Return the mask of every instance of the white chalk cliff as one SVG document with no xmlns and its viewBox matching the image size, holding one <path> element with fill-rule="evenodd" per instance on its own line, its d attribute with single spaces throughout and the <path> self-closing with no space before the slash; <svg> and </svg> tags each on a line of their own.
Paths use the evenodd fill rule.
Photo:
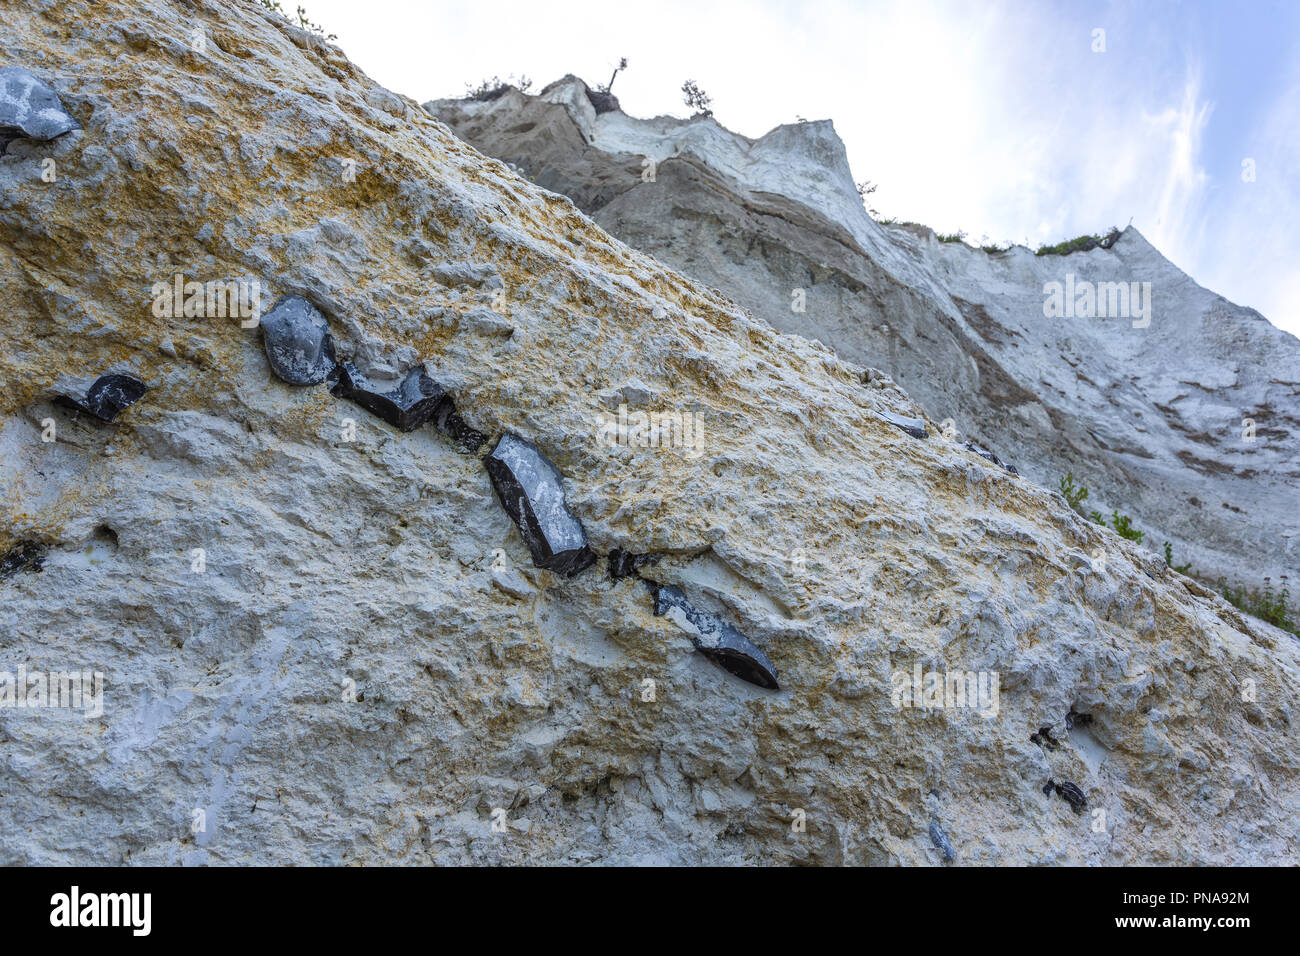
<svg viewBox="0 0 1300 956">
<path fill-rule="evenodd" d="M 815 182 L 736 144 L 735 174 L 756 189 L 717 195 L 741 219 L 688 254 L 749 269 L 747 216 L 814 236 L 826 281 L 809 284 L 809 316 L 832 314 L 817 297 L 878 295 L 904 342 L 940 309 L 952 326 L 927 324 L 937 392 L 927 395 L 928 437 L 919 439 L 883 419 L 919 411 L 903 389 L 865 364 L 889 339 L 818 334 L 841 351 L 775 330 L 766 318 L 610 235 L 572 203 L 478 152 L 413 101 L 376 86 L 333 46 L 253 4 L 231 0 L 5 3 L 0 62 L 24 66 L 53 89 L 77 126 L 51 140 L 15 137 L 0 166 L 0 806 L 0 863 L 680 863 L 684 864 L 1293 863 L 1300 819 L 1300 656 L 1294 636 L 1245 616 L 1151 552 L 1087 521 L 1035 480 L 1035 415 L 1071 422 L 1066 398 L 1009 404 L 986 442 L 1029 474 L 1015 475 L 936 433 L 934 397 L 953 396 L 953 417 L 980 411 L 987 378 L 962 344 L 978 323 L 940 295 L 1028 287 L 1043 264 L 1017 252 L 996 260 L 862 222 L 846 225 L 774 190 L 801 189 L 808 203 L 843 193 L 840 174 Z M 475 451 L 433 422 L 405 432 L 321 384 L 289 385 L 270 368 L 260 329 L 235 317 L 161 309 L 156 284 L 256 280 L 264 304 L 298 294 L 326 319 L 335 355 L 370 381 L 395 382 L 421 365 L 452 397 L 467 430 L 520 436 L 553 462 L 596 563 L 542 571 Z M 698 448 L 611 442 L 604 428 L 620 407 L 687 415 L 700 427 Z M 15 682 L 17 673 L 99 672 L 103 707 L 53 707 Z M 110 372 L 149 388 L 109 423 L 57 400 Z M 1025 358 L 1078 395 L 1039 325 L 1027 319 L 980 354 Z M 779 676 L 779 690 L 735 677 L 695 648 L 739 640 L 751 641 Z M 664 159 L 657 175 L 667 231 L 688 229 L 670 183 L 723 179 L 702 162 Z M 658 557 L 637 569 L 672 599 L 658 616 L 648 585 L 609 561 L 620 552 Z M 932 674 L 970 677 L 977 701 L 924 692 Z M 297 370 L 315 382 L 330 351 L 313 343 Z M 1241 382 L 1251 349 L 1271 333 L 1263 326 L 1240 336 Z M 1107 255 L 1156 258 L 1132 233 Z M 1160 400 L 1189 413 L 1212 400 L 1192 392 Z M 811 133 L 833 153 L 829 127 L 781 132 L 793 144 Z M 559 516 L 550 470 L 535 473 Z M 1079 330 L 1073 356 L 1097 347 Z"/>
<path fill-rule="evenodd" d="M 609 232 L 721 291 L 776 328 L 821 340 L 847 359 L 882 369 L 938 423 L 950 418 L 957 435 L 992 449 L 1047 488 L 1068 472 L 1091 490 L 1085 508 L 1130 514 L 1156 551 L 1168 539 L 1179 564 L 1190 561 L 1197 576 L 1251 584 L 1295 574 L 1300 556 L 1300 340 L 1191 281 L 1131 227 L 1109 248 L 1042 257 L 1019 245 L 993 254 L 960 242 L 943 243 L 926 227 L 882 225 L 869 217 L 855 188 L 845 151 L 829 120 L 781 126 L 755 141 L 728 131 L 710 117 L 637 119 L 616 110 L 596 114 L 582 81 L 570 75 L 533 97 L 511 89 L 489 100 L 442 100 L 425 105 L 472 145 L 510 163 L 540 184 L 569 196 Z M 1093 291 L 1102 291 L 1093 318 L 1080 314 L 1073 289 Z M 1071 303 L 1059 318 L 1044 315 L 1052 282 Z M 1137 284 L 1137 299 L 1112 301 L 1106 283 Z M 644 173 L 646 159 L 655 162 L 653 182 Z"/>
</svg>

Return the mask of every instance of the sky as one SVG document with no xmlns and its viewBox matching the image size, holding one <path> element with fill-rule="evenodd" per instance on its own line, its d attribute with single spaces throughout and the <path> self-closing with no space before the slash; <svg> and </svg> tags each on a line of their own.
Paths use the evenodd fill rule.
<svg viewBox="0 0 1300 956">
<path fill-rule="evenodd" d="M 358 66 L 383 85 L 420 101 L 456 95 L 489 76 L 531 78 L 534 92 L 568 72 L 603 84 L 621 56 L 630 62 L 612 89 L 630 116 L 690 115 L 679 88 L 688 77 L 711 95 L 716 120 L 752 138 L 798 118 L 831 119 L 844 142 L 855 179 L 876 183 L 871 205 L 883 216 L 924 223 L 941 232 L 965 232 L 972 241 L 1020 242 L 1032 247 L 1131 224 L 1197 282 L 1300 336 L 1300 2 L 1232 2 L 942 2 L 938 0 L 798 0 L 606 2 L 525 0 L 283 0 L 286 10 L 302 4 Z"/>
</svg>

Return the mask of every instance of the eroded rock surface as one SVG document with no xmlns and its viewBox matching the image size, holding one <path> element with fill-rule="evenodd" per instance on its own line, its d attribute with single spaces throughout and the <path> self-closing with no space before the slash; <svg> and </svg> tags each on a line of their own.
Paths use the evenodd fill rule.
<svg viewBox="0 0 1300 956">
<path fill-rule="evenodd" d="M 1243 616 L 1152 554 L 1082 519 L 1032 480 L 1013 478 L 949 441 L 912 439 L 880 416 L 918 414 L 899 386 L 816 343 L 779 333 L 726 298 L 612 238 L 571 204 L 475 151 L 411 101 L 376 86 L 337 50 L 250 2 L 5 3 L 0 59 L 47 67 L 86 128 L 43 147 L 59 155 L 59 183 L 42 183 L 33 158 L 0 156 L 0 555 L 39 541 L 44 567 L 0 579 L 0 671 L 86 669 L 103 673 L 103 712 L 0 708 L 0 863 L 592 863 L 942 864 L 928 827 L 940 819 L 961 863 L 1293 863 L 1300 817 L 1299 662 L 1293 637 Z M 231 318 L 154 315 L 149 290 L 178 271 L 191 281 L 258 278 L 267 300 L 299 293 L 328 315 L 339 359 L 397 370 L 426 361 L 475 429 L 526 436 L 552 459 L 593 552 L 660 555 L 648 575 L 737 627 L 772 659 L 782 690 L 748 688 L 701 656 L 633 576 L 540 570 L 479 460 L 434 426 L 399 434 L 321 388 L 288 388 L 268 374 L 259 331 Z M 51 414 L 47 396 L 62 375 L 92 375 L 127 366 L 152 388 L 112 429 Z M 699 449 L 603 440 L 613 393 L 699 424 Z M 998 675 L 996 707 L 932 706 L 898 696 L 895 677 L 920 672 Z M 1040 790 L 1050 778 L 1086 793 L 1086 813 Z M 495 304 L 512 332 L 461 319 Z M 1045 726 L 1061 746 L 1050 751 L 1029 739 Z M 201 53 L 188 42 L 196 26 L 210 37 Z"/>
</svg>

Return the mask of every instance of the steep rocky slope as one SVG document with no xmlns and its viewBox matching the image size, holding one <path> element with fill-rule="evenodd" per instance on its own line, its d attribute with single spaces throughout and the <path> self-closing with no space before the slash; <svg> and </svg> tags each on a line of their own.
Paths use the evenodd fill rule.
<svg viewBox="0 0 1300 956">
<path fill-rule="evenodd" d="M 1092 491 L 1087 506 L 1133 514 L 1156 550 L 1164 540 L 1204 578 L 1226 577 L 1254 584 L 1296 572 L 1300 549 L 1300 342 L 1258 315 L 1198 286 L 1130 227 L 1111 248 L 1042 258 L 1019 246 L 993 255 L 962 243 L 942 243 L 925 227 L 886 227 L 870 219 L 856 193 L 842 144 L 828 121 L 781 126 L 756 141 L 730 133 L 710 118 L 637 120 L 615 110 L 596 114 L 579 79 L 568 76 L 534 97 L 511 90 L 489 101 L 447 100 L 425 104 L 468 142 L 574 201 L 612 234 L 720 290 L 778 329 L 821 340 L 846 359 L 883 368 L 937 420 L 951 419 L 956 431 L 994 449 L 1040 483 L 1052 488 L 1069 471 Z M 1128 317 L 1107 315 L 1046 318 L 1044 287 L 1077 283 L 1148 283 L 1151 299 L 1147 325 L 1131 301 Z"/>
<path fill-rule="evenodd" d="M 0 700 L 0 863 L 470 862 L 983 863 L 1293 863 L 1298 823 L 1297 642 L 1237 612 L 1151 554 L 1077 517 L 1058 496 L 935 434 L 919 439 L 882 419 L 917 410 L 888 378 L 769 324 L 603 232 L 571 204 L 479 154 L 412 102 L 375 86 L 335 48 L 247 2 L 5 2 L 0 57 L 50 83 L 79 127 L 47 142 L 16 138 L 0 161 L 0 501 L 0 672 L 102 672 L 102 714 Z M 320 384 L 292 386 L 273 373 L 256 323 L 159 307 L 175 272 L 192 281 L 257 280 L 264 303 L 299 294 L 325 317 L 335 356 L 375 383 L 419 369 L 450 390 L 465 428 L 532 441 L 560 470 L 565 498 L 599 560 L 571 576 L 538 569 L 477 456 L 432 423 L 405 433 Z M 780 675 L 779 691 L 739 680 L 696 652 L 680 604 L 656 617 L 648 588 L 608 559 L 618 551 L 659 556 L 639 571 L 755 643 Z M 609 439 L 619 405 L 690 415 L 693 439 L 659 447 Z M 111 371 L 149 386 L 111 425 L 56 401 Z M 916 670 L 977 675 L 982 706 L 907 706 Z M 317 380 L 323 345 L 280 371 Z"/>
</svg>

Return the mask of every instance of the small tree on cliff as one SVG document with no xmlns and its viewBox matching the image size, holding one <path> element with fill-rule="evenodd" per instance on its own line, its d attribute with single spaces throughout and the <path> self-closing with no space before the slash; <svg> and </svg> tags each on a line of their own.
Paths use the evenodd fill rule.
<svg viewBox="0 0 1300 956">
<path fill-rule="evenodd" d="M 688 79 L 683 84 L 681 88 L 684 95 L 684 103 L 694 111 L 696 116 L 712 116 L 712 112 L 709 108 L 713 98 L 699 88 L 694 80 Z"/>
</svg>

